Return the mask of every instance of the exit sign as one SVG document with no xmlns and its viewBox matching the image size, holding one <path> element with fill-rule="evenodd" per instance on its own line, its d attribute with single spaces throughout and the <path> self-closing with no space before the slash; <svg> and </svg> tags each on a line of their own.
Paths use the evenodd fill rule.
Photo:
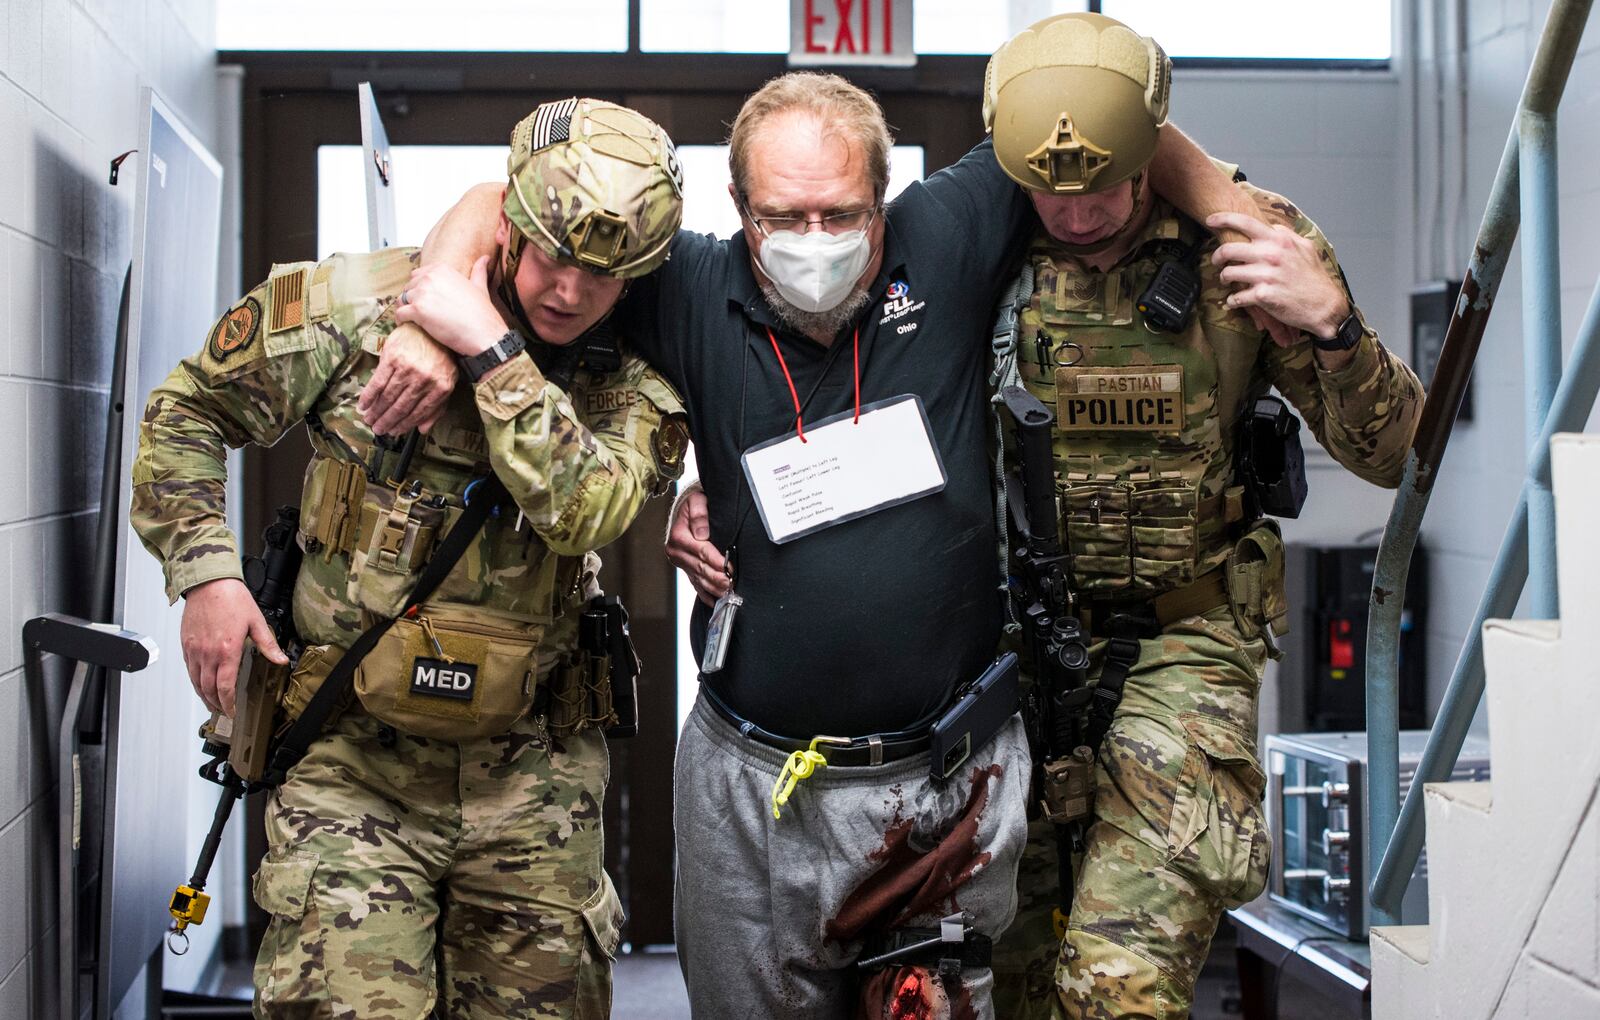
<svg viewBox="0 0 1600 1020">
<path fill-rule="evenodd" d="M 789 61 L 790 66 L 912 66 L 917 61 L 912 44 L 912 0 L 791 0 L 791 35 Z"/>
</svg>

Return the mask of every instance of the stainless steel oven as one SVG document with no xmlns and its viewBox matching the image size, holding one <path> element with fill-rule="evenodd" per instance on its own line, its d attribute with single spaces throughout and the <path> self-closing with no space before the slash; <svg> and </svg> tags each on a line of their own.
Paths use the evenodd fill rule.
<svg viewBox="0 0 1600 1020">
<path fill-rule="evenodd" d="M 1367 740 L 1364 732 L 1269 735 L 1266 739 L 1268 821 L 1273 835 L 1273 856 L 1268 891 L 1275 902 L 1351 939 L 1366 939 L 1368 925 L 1366 888 L 1375 867 L 1367 861 Z M 1489 749 L 1486 737 L 1468 736 L 1451 780 L 1481 781 L 1489 778 Z M 1401 924 L 1427 922 L 1427 858 L 1424 850 L 1402 905 Z M 1428 732 L 1417 730 L 1400 733 L 1400 795 L 1405 798 L 1426 742 Z"/>
</svg>

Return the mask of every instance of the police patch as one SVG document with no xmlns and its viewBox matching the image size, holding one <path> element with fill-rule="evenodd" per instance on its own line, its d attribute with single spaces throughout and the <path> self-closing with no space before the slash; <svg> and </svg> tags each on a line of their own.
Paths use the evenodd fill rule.
<svg viewBox="0 0 1600 1020">
<path fill-rule="evenodd" d="M 685 465 L 685 457 L 689 443 L 689 433 L 682 414 L 670 414 L 665 417 L 652 436 L 651 444 L 658 477 L 664 481 L 675 481 L 682 476 Z"/>
<path fill-rule="evenodd" d="M 1060 367 L 1056 371 L 1057 407 L 1057 426 L 1063 432 L 1133 431 L 1178 434 L 1184 427 L 1184 400 L 1183 367 L 1179 365 L 1137 365 L 1127 366 Z"/>
<path fill-rule="evenodd" d="M 260 304 L 252 297 L 247 297 L 242 303 L 234 307 L 217 322 L 210 335 L 208 343 L 213 358 L 219 362 L 224 360 L 233 352 L 247 348 L 253 340 L 260 326 L 261 312 Z"/>
</svg>

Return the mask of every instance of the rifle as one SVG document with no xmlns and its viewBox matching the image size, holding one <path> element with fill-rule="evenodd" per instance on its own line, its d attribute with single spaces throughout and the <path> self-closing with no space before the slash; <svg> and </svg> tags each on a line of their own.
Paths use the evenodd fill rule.
<svg viewBox="0 0 1600 1020">
<path fill-rule="evenodd" d="M 273 664 L 248 641 L 239 667 L 233 718 L 216 711 L 199 732 L 208 761 L 199 768 L 200 776 L 223 787 L 218 805 L 189 883 L 178 886 L 168 904 L 175 923 L 168 944 L 179 955 L 187 951 L 186 926 L 202 923 L 211 897 L 203 891 L 226 824 L 236 801 L 265 785 L 260 783 L 269 758 L 281 696 L 293 665 Z M 296 539 L 300 511 L 295 507 L 282 506 L 263 534 L 263 555 L 243 557 L 244 582 L 291 664 L 297 659 L 302 648 L 292 619 L 292 597 L 303 554 Z M 181 935 L 185 949 L 178 951 L 176 937 Z"/>
<path fill-rule="evenodd" d="M 1035 758 L 1040 760 L 1039 786 L 1044 814 L 1056 829 L 1061 900 L 1054 915 L 1058 935 L 1064 935 L 1073 892 L 1072 854 L 1082 851 L 1084 829 L 1092 814 L 1094 750 L 1086 738 L 1086 710 L 1093 690 L 1084 684 L 1089 658 L 1070 588 L 1069 561 L 1059 540 L 1051 443 L 1056 418 L 1049 408 L 1019 385 L 1002 388 L 1000 398 L 1013 421 L 1020 464 L 1020 477 L 1014 472 L 1005 479 L 1008 492 L 1020 487 L 1022 500 L 1010 499 L 1010 528 L 1019 540 L 1014 556 L 1018 572 L 1010 591 L 1020 605 L 1025 650 L 1033 664 L 1034 682 L 1028 698 L 1029 713 L 1034 719 Z"/>
</svg>

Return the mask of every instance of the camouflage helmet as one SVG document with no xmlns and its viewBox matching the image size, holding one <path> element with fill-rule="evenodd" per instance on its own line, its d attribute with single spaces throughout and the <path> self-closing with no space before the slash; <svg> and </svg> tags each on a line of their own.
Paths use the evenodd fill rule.
<svg viewBox="0 0 1600 1020">
<path fill-rule="evenodd" d="M 663 263 L 682 218 L 682 174 L 674 146 L 662 127 L 629 108 L 592 98 L 571 98 L 541 105 L 513 129 L 503 212 L 518 234 L 505 255 L 513 277 L 525 237 L 552 259 L 615 278 L 631 278 L 645 275 Z"/>
<path fill-rule="evenodd" d="M 1063 194 L 1098 192 L 1124 181 L 1145 167 L 1154 154 L 1159 127 L 1167 120 L 1172 63 L 1153 39 L 1140 36 L 1115 19 L 1092 13 L 1074 13 L 1047 18 L 1032 25 L 1001 46 L 990 59 L 985 74 L 983 110 L 985 129 L 993 135 L 996 157 L 1007 175 L 1027 189 Z"/>
</svg>

